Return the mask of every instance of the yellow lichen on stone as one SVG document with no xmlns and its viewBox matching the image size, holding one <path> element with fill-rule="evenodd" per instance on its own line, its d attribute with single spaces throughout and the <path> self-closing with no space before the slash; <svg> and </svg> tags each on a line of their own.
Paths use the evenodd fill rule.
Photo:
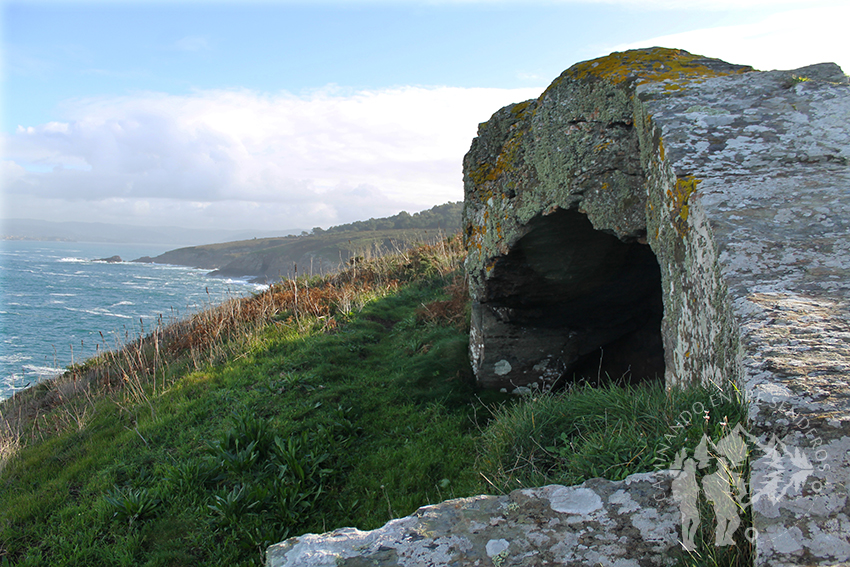
<svg viewBox="0 0 850 567">
<path fill-rule="evenodd" d="M 749 72 L 752 68 L 742 67 L 733 71 L 718 71 L 705 64 L 706 58 L 682 50 L 654 47 L 656 48 L 632 50 L 624 52 L 616 52 L 604 57 L 579 63 L 571 67 L 565 74 L 577 79 L 599 78 L 617 84 L 630 80 L 637 84 L 670 80 L 689 80 L 729 75 L 735 73 Z M 674 83 L 666 86 L 665 90 L 678 90 L 681 86 Z"/>
<path fill-rule="evenodd" d="M 687 232 L 687 221 L 689 213 L 689 208 L 688 201 L 690 197 L 697 189 L 697 185 L 702 181 L 692 175 L 677 178 L 675 189 L 667 191 L 667 195 L 670 200 L 671 219 L 675 225 L 680 236 L 684 237 Z"/>
<path fill-rule="evenodd" d="M 479 252 L 483 249 L 483 244 L 487 231 L 486 226 L 471 225 L 468 231 L 468 234 L 465 239 L 465 247 L 470 253 L 474 249 Z"/>
<path fill-rule="evenodd" d="M 613 142 L 612 140 L 607 140 L 595 146 L 593 149 L 595 152 L 599 152 L 609 147 Z"/>
<path fill-rule="evenodd" d="M 478 166 L 469 172 L 469 176 L 477 186 L 489 181 L 496 181 L 505 171 L 510 169 L 517 159 L 518 154 L 525 131 L 523 130 L 517 130 L 510 139 L 505 142 L 496 160 L 495 164 L 489 161 L 478 164 Z"/>
<path fill-rule="evenodd" d="M 516 118 L 521 119 L 523 118 L 525 114 L 529 109 L 529 107 L 533 107 L 536 101 L 532 99 L 524 102 L 515 104 L 511 107 L 510 111 Z"/>
</svg>

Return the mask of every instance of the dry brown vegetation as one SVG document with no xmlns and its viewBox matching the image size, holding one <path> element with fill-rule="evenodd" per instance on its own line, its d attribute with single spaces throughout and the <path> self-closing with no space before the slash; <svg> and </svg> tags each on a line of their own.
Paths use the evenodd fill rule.
<svg viewBox="0 0 850 567">
<path fill-rule="evenodd" d="M 448 299 L 435 301 L 422 305 L 417 311 L 417 319 L 432 322 L 447 322 L 467 331 L 469 326 L 469 309 L 470 301 L 467 278 L 464 272 L 456 272 L 450 284 L 446 286 L 445 291 L 449 295 Z"/>
</svg>

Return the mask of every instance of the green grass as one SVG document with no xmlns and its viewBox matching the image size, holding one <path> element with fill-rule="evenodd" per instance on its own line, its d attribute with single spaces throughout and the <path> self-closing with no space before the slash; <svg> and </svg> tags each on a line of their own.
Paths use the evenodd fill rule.
<svg viewBox="0 0 850 567">
<path fill-rule="evenodd" d="M 577 483 L 596 475 L 615 479 L 669 465 L 677 449 L 694 445 L 704 431 L 719 439 L 724 415 L 731 422 L 741 417 L 742 404 L 731 401 L 717 405 L 705 389 L 666 392 L 659 382 L 638 387 L 575 388 L 566 393 L 519 400 L 474 390 L 467 355 L 467 310 L 447 264 L 435 259 L 432 248 L 407 256 L 386 273 L 402 283 L 368 288 L 351 304 L 363 307 L 324 314 L 281 307 L 269 318 L 225 339 L 200 356 L 193 341 L 191 358 L 153 359 L 153 379 L 134 378 L 134 389 L 120 390 L 107 366 L 122 359 L 108 356 L 79 367 L 106 385 L 57 400 L 57 392 L 68 392 L 68 383 L 42 385 L 20 398 L 32 413 L 13 438 L 6 432 L 15 453 L 0 472 L 0 565 L 261 565 L 265 547 L 290 536 L 351 526 L 369 530 L 427 504 L 457 497 L 552 483 Z M 687 558 L 694 564 L 743 564 L 745 558 L 711 557 L 712 547 L 706 544 L 702 555 Z M 711 409 L 710 420 L 696 419 L 686 428 L 675 427 L 698 404 Z M 192 336 L 222 319 L 207 315 Z M 129 351 L 135 355 L 153 347 L 140 343 Z M 302 281 L 300 305 L 309 297 Z M 0 405 L 7 415 L 16 406 Z"/>
<path fill-rule="evenodd" d="M 321 332 L 322 324 L 301 321 L 300 326 L 271 324 L 256 334 L 250 348 L 217 364 L 189 373 L 164 392 L 134 407 L 105 398 L 95 402 L 90 421 L 82 430 L 71 429 L 26 443 L 0 477 L 0 554 L 20 565 L 102 565 L 261 564 L 264 547 L 291 535 L 349 525 L 370 530 L 395 516 L 409 514 L 421 505 L 481 490 L 475 470 L 473 404 L 479 404 L 471 389 L 464 331 L 454 326 L 422 322 L 415 313 L 422 304 L 442 297 L 442 278 L 423 280 L 372 302 L 334 332 Z"/>
<path fill-rule="evenodd" d="M 657 382 L 646 382 L 636 386 L 611 383 L 601 387 L 577 386 L 557 394 L 544 394 L 501 407 L 482 434 L 479 466 L 491 489 L 500 492 L 521 488 L 554 484 L 575 485 L 595 476 L 619 481 L 631 474 L 673 467 L 677 452 L 685 448 L 690 456 L 704 436 L 715 443 L 726 435 L 739 423 L 746 424 L 747 412 L 738 392 L 699 387 L 666 389 Z M 740 510 L 745 520 L 736 535 L 736 546 L 716 547 L 714 543 L 714 515 L 710 506 L 701 500 L 701 523 L 695 538 L 696 551 L 683 555 L 680 564 L 684 566 L 743 566 L 752 564 L 752 549 L 743 532 L 749 522 L 748 510 Z M 699 483 L 703 475 L 713 470 L 698 471 Z"/>
</svg>

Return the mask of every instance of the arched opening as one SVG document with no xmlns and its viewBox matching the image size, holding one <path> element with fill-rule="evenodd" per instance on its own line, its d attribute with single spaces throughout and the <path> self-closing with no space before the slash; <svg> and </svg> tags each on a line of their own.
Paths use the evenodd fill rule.
<svg viewBox="0 0 850 567">
<path fill-rule="evenodd" d="M 551 214 L 537 217 L 528 223 L 528 231 L 509 252 L 495 262 L 481 302 L 486 307 L 493 332 L 484 334 L 504 337 L 500 361 L 495 361 L 494 371 L 515 385 L 551 387 L 572 380 L 624 379 L 631 382 L 665 375 L 661 325 L 663 311 L 660 267 L 650 246 L 637 241 L 625 242 L 610 234 L 594 229 L 587 216 L 576 210 L 558 210 Z"/>
</svg>

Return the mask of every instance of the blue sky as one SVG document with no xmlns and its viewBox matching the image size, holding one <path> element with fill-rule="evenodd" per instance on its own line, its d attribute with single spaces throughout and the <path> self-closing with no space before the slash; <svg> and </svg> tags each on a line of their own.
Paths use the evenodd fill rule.
<svg viewBox="0 0 850 567">
<path fill-rule="evenodd" d="M 51 2 L 6 2 L 2 4 L 2 217 L 113 222 L 141 225 L 273 229 L 322 226 L 425 208 L 462 197 L 461 161 L 478 125 L 502 105 L 535 97 L 563 70 L 577 62 L 631 47 L 665 45 L 770 70 L 833 60 L 850 71 L 850 52 L 844 27 L 850 16 L 846 1 L 727 0 L 467 1 L 184 2 L 55 0 Z"/>
</svg>

